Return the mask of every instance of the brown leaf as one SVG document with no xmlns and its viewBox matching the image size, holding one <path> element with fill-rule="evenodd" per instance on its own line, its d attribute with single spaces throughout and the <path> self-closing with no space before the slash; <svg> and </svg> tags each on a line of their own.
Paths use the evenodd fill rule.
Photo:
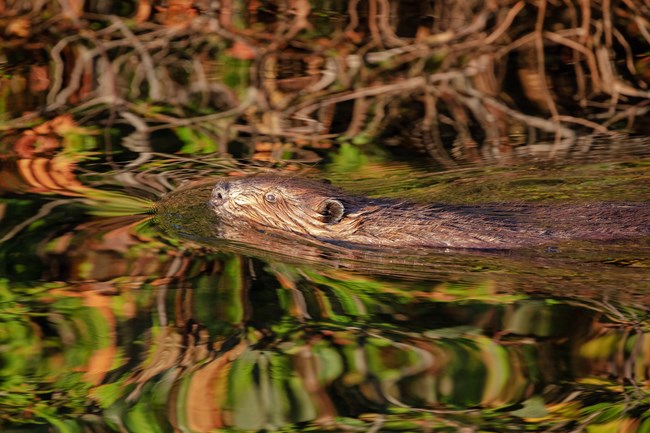
<svg viewBox="0 0 650 433">
<path fill-rule="evenodd" d="M 255 161 L 268 162 L 277 162 L 276 158 L 274 158 L 271 154 L 264 152 L 262 153 L 256 153 L 252 155 L 251 159 Z"/>
<path fill-rule="evenodd" d="M 42 135 L 46 135 L 54 132 L 55 133 L 61 136 L 78 126 L 77 125 L 73 118 L 71 114 L 64 114 L 60 115 L 33 128 L 33 131 L 37 134 Z"/>
<path fill-rule="evenodd" d="M 255 145 L 255 150 L 258 152 L 270 152 L 276 149 L 280 146 L 280 143 L 268 142 L 256 142 Z"/>
<path fill-rule="evenodd" d="M 36 151 L 40 153 L 44 153 L 56 149 L 60 149 L 61 145 L 60 139 L 55 137 L 45 136 L 39 138 L 36 143 Z"/>
<path fill-rule="evenodd" d="M 14 144 L 14 150 L 20 157 L 25 158 L 31 158 L 35 151 L 35 143 L 37 140 L 37 136 L 33 135 L 24 135 L 18 138 Z"/>
<path fill-rule="evenodd" d="M 65 2 L 60 2 L 63 7 L 64 15 L 72 19 L 76 19 L 82 16 L 84 4 L 84 0 L 68 0 Z"/>
<path fill-rule="evenodd" d="M 33 65 L 30 69 L 29 74 L 29 78 L 28 83 L 30 92 L 35 93 L 44 91 L 48 89 L 50 85 L 50 83 L 47 66 L 41 66 Z"/>
<path fill-rule="evenodd" d="M 257 54 L 251 47 L 244 43 L 239 41 L 235 41 L 231 47 L 227 49 L 227 53 L 231 56 L 237 59 L 246 60 L 250 60 L 255 59 Z"/>
<path fill-rule="evenodd" d="M 357 44 L 362 42 L 364 36 L 363 33 L 357 32 L 351 30 L 346 32 L 345 33 L 346 37 L 353 43 Z"/>
<path fill-rule="evenodd" d="M 159 12 L 156 16 L 156 20 L 164 25 L 169 27 L 182 28 L 188 27 L 193 19 L 197 16 L 197 12 L 193 7 L 193 0 L 169 0 L 168 7 L 156 6 L 156 8 Z"/>
<path fill-rule="evenodd" d="M 50 172 L 49 174 L 56 183 L 67 190 L 75 192 L 83 190 L 85 187 L 76 177 L 74 172 L 76 167 L 74 163 L 63 157 L 55 157 L 50 164 Z"/>
<path fill-rule="evenodd" d="M 64 114 L 59 116 L 58 116 L 51 120 L 52 127 L 55 133 L 62 136 L 69 132 L 77 127 L 77 123 L 74 120 L 71 114 Z"/>
<path fill-rule="evenodd" d="M 137 10 L 135 16 L 135 21 L 139 24 L 147 21 L 151 15 L 152 9 L 152 4 L 150 0 L 139 0 Z"/>
<path fill-rule="evenodd" d="M 5 33 L 10 36 L 13 35 L 23 38 L 29 36 L 30 32 L 30 28 L 31 24 L 29 19 L 20 17 L 10 21 L 5 30 Z"/>
</svg>

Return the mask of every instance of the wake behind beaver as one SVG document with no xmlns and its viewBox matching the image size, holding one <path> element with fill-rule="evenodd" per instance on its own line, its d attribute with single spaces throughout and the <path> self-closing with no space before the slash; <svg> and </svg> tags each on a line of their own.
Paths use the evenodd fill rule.
<svg viewBox="0 0 650 433">
<path fill-rule="evenodd" d="M 260 233 L 273 233 L 353 246 L 454 248 L 473 249 L 505 249 L 552 244 L 564 240 L 603 240 L 626 239 L 650 236 L 650 202 L 603 202 L 577 205 L 487 204 L 461 206 L 440 204 L 420 205 L 402 201 L 351 195 L 325 182 L 274 175 L 259 175 L 218 181 L 211 192 L 210 206 L 219 219 L 223 233 L 235 233 L 250 229 Z"/>
</svg>

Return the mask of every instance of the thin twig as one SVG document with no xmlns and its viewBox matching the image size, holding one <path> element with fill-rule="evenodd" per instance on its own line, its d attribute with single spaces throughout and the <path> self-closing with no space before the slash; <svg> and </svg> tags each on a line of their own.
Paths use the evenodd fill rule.
<svg viewBox="0 0 650 433">
<path fill-rule="evenodd" d="M 161 85 L 155 73 L 155 65 L 148 51 L 129 29 L 119 17 L 115 16 L 111 16 L 110 19 L 118 27 L 121 32 L 141 56 L 143 64 L 142 66 L 148 79 L 150 97 L 154 100 L 161 100 L 163 95 Z"/>
<path fill-rule="evenodd" d="M 516 17 L 519 13 L 525 6 L 525 1 L 519 1 L 508 11 L 505 18 L 501 24 L 482 42 L 487 45 L 488 45 L 493 43 L 497 41 L 499 37 L 509 29 L 513 22 Z"/>
<path fill-rule="evenodd" d="M 74 201 L 78 201 L 79 200 L 64 199 L 60 199 L 44 204 L 35 215 L 20 223 L 13 227 L 4 237 L 0 238 L 0 243 L 3 243 L 11 239 L 22 230 L 38 220 L 46 216 L 55 208 L 59 206 L 69 204 Z"/>
</svg>

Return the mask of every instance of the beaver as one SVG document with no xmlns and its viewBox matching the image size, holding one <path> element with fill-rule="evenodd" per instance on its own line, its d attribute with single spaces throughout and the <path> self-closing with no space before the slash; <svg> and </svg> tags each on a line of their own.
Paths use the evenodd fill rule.
<svg viewBox="0 0 650 433">
<path fill-rule="evenodd" d="M 582 204 L 489 204 L 467 205 L 431 204 L 423 205 L 401 200 L 371 198 L 349 194 L 327 182 L 279 175 L 258 175 L 216 181 L 208 204 L 224 228 L 252 229 L 258 232 L 297 236 L 340 245 L 411 248 L 508 249 L 525 246 L 545 245 L 564 240 L 609 240 L 650 236 L 650 202 L 605 202 Z"/>
</svg>

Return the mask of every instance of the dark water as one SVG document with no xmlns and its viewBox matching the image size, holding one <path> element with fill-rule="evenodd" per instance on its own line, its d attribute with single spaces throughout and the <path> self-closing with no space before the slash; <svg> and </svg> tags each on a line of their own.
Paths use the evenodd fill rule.
<svg viewBox="0 0 650 433">
<path fill-rule="evenodd" d="M 647 35 L 638 28 L 647 22 L 645 5 L 618 2 L 606 17 L 600 4 L 377 1 L 153 2 L 97 2 L 0 2 L 0 108 L 0 430 L 10 432 L 434 432 L 523 431 L 650 432 L 650 238 L 609 241 L 572 240 L 558 245 L 498 251 L 354 249 L 282 239 L 260 233 L 253 239 L 219 239 L 207 201 L 215 179 L 264 172 L 328 180 L 351 193 L 426 203 L 530 203 L 552 205 L 650 201 L 650 161 L 647 98 Z M 530 41 L 537 22 L 544 26 L 542 50 Z M 571 28 L 585 13 L 586 28 Z"/>
<path fill-rule="evenodd" d="M 573 242 L 553 251 L 538 249 L 504 252 L 356 251 L 270 241 L 256 245 L 214 238 L 209 214 L 205 213 L 211 182 L 199 174 L 200 182 L 179 187 L 166 170 L 143 172 L 129 169 L 80 171 L 76 187 L 45 194 L 33 190 L 14 160 L 3 165 L 0 332 L 2 352 L 0 406 L 5 427 L 22 431 L 41 431 L 49 425 L 60 431 L 418 431 L 475 429 L 571 429 L 582 425 L 644 428 L 648 401 L 648 304 L 650 293 L 650 245 L 647 239 L 602 243 Z M 647 162 L 631 161 L 549 167 L 471 168 L 467 173 L 426 173 L 402 164 L 368 165 L 344 175 L 336 164 L 327 164 L 307 175 L 327 177 L 357 192 L 384 195 L 397 194 L 421 201 L 434 191 L 447 202 L 460 193 L 464 202 L 482 200 L 489 189 L 495 201 L 542 197 L 546 202 L 649 199 Z M 191 169 L 202 174 L 201 164 L 221 164 L 205 158 Z M 214 167 L 210 176 L 225 176 L 227 171 Z M 145 198 L 165 195 L 157 206 Z"/>
</svg>

